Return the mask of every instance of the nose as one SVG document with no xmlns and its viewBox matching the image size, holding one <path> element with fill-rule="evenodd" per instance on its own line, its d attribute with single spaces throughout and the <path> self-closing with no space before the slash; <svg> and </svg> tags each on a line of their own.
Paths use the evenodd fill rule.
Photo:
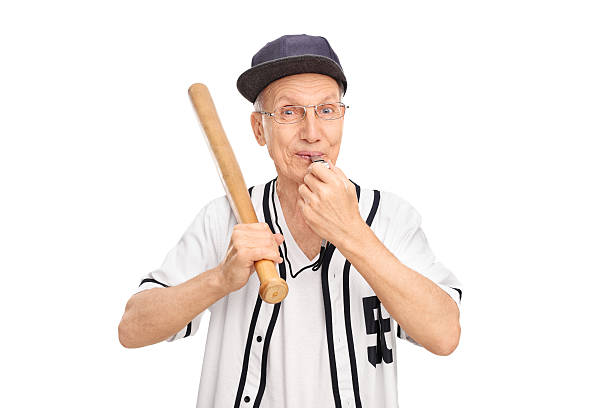
<svg viewBox="0 0 612 408">
<path fill-rule="evenodd" d="M 306 115 L 303 121 L 302 133 L 302 137 L 310 142 L 315 142 L 321 138 L 320 133 L 319 124 L 320 120 L 316 116 L 315 110 L 313 106 L 312 109 L 310 107 L 306 109 Z"/>
</svg>

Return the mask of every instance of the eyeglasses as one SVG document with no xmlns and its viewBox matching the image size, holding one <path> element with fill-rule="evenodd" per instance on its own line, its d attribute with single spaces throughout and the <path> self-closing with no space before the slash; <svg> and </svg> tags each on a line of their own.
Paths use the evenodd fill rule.
<svg viewBox="0 0 612 408">
<path fill-rule="evenodd" d="M 335 120 L 343 117 L 348 106 L 341 102 L 336 102 L 334 103 L 324 103 L 316 105 L 311 105 L 301 106 L 297 105 L 285 106 L 275 109 L 274 112 L 256 111 L 258 113 L 265 114 L 273 118 L 274 121 L 280 124 L 290 124 L 302 121 L 306 117 L 306 108 L 314 107 L 314 110 L 317 117 L 324 120 Z"/>
</svg>

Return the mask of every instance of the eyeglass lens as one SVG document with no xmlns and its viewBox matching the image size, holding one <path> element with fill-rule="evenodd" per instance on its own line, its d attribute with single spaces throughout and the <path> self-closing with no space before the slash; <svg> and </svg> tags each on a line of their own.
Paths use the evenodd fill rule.
<svg viewBox="0 0 612 408">
<path fill-rule="evenodd" d="M 306 109 L 304 106 L 285 106 L 277 109 L 275 112 L 275 118 L 284 123 L 288 123 L 300 121 L 305 117 Z M 330 103 L 326 104 L 322 104 L 315 106 L 317 116 L 323 119 L 327 120 L 340 119 L 344 114 L 344 105 L 339 103 Z"/>
</svg>

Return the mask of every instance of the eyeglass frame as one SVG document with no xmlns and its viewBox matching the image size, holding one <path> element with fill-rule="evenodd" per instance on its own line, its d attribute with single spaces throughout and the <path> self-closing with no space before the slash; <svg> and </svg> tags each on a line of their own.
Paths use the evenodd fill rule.
<svg viewBox="0 0 612 408">
<path fill-rule="evenodd" d="M 293 124 L 298 123 L 302 121 L 306 118 L 307 109 L 311 107 L 315 107 L 314 111 L 316 117 L 322 120 L 337 120 L 343 118 L 347 108 L 348 110 L 349 106 L 340 101 L 336 102 L 330 102 L 322 103 L 314 105 L 287 105 L 280 107 L 274 110 L 289 107 L 299 107 L 304 108 L 304 113 L 302 117 L 298 120 L 294 122 L 280 122 L 274 117 L 277 115 L 273 112 L 259 111 L 255 111 L 256 113 L 265 114 L 271 117 L 277 123 L 282 125 Z M 343 115 L 337 118 L 329 119 L 322 118 L 317 112 L 316 107 L 323 105 L 328 105 L 331 104 L 340 104 L 344 109 Z"/>
</svg>

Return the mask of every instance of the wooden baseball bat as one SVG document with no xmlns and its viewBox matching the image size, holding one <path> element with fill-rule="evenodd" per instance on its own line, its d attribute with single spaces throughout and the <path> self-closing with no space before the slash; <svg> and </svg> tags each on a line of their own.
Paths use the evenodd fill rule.
<svg viewBox="0 0 612 408">
<path fill-rule="evenodd" d="M 256 215 L 242 174 L 234 153 L 223 129 L 208 88 L 204 84 L 196 83 L 189 87 L 188 93 L 207 139 L 208 145 L 217 166 L 218 171 L 234 214 L 239 223 L 255 223 L 259 222 Z M 287 283 L 278 275 L 274 261 L 263 259 L 255 262 L 255 266 L 260 282 L 259 294 L 263 301 L 274 304 L 282 301 L 288 293 Z"/>
</svg>

